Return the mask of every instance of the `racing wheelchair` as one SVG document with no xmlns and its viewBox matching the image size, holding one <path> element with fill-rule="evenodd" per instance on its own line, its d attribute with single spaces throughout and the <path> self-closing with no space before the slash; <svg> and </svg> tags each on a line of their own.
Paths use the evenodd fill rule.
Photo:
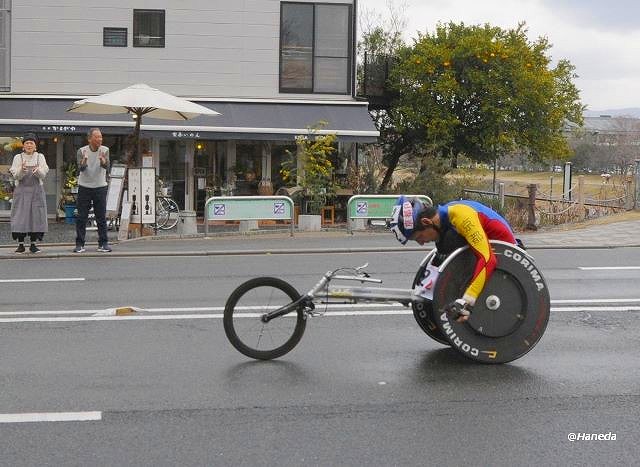
<svg viewBox="0 0 640 467">
<path fill-rule="evenodd" d="M 497 259 L 497 267 L 478 298 L 468 321 L 461 323 L 455 321 L 442 309 L 449 303 L 462 295 L 472 275 L 477 260 L 468 246 L 456 249 L 437 267 L 432 264 L 438 250 L 432 250 L 422 261 L 410 289 L 401 289 L 363 286 L 367 283 L 383 283 L 365 272 L 366 265 L 354 268 L 342 268 L 327 272 L 308 292 L 301 296 L 290 283 L 274 277 L 260 277 L 247 281 L 234 290 L 226 302 L 223 319 L 225 333 L 231 344 L 243 354 L 254 359 L 267 360 L 283 356 L 298 344 L 304 333 L 308 317 L 323 314 L 315 309 L 317 303 L 326 304 L 370 302 L 396 302 L 412 307 L 414 316 L 421 329 L 430 337 L 442 344 L 450 346 L 471 360 L 483 363 L 506 363 L 522 357 L 538 343 L 546 329 L 550 312 L 550 298 L 548 288 L 543 276 L 533 259 L 524 249 L 509 243 L 493 240 L 491 244 Z M 427 271 L 438 272 L 432 292 L 426 298 L 420 291 Z M 344 285 L 353 281 L 360 282 L 360 286 Z"/>
</svg>

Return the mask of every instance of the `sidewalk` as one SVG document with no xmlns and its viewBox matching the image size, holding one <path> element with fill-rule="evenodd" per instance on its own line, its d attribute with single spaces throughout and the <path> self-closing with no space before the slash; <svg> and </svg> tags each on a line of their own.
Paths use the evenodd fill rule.
<svg viewBox="0 0 640 467">
<path fill-rule="evenodd" d="M 15 244 L 5 244 L 0 247 L 0 259 L 27 259 L 61 257 L 105 257 L 166 256 L 222 256 L 244 254 L 277 254 L 343 252 L 424 251 L 434 247 L 428 244 L 422 247 L 413 242 L 404 246 L 397 243 L 392 235 L 387 232 L 359 232 L 349 235 L 346 231 L 300 232 L 291 237 L 288 233 L 259 232 L 248 234 L 229 234 L 206 237 L 200 235 L 183 238 L 173 235 L 158 237 L 146 237 L 113 244 L 113 253 L 100 253 L 96 251 L 97 243 L 88 237 L 87 252 L 80 254 L 72 253 L 73 243 L 41 243 L 42 253 L 36 254 L 14 254 Z M 638 219 L 595 225 L 557 227 L 551 230 L 517 233 L 529 250 L 552 248 L 556 249 L 634 247 L 640 247 L 640 215 Z"/>
</svg>

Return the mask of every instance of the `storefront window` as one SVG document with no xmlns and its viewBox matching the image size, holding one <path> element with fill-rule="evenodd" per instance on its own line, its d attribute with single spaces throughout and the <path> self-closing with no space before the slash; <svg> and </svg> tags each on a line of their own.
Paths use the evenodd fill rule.
<svg viewBox="0 0 640 467">
<path fill-rule="evenodd" d="M 236 182 L 236 195 L 250 195 L 257 194 L 258 183 L 262 177 L 262 143 L 258 142 L 240 143 L 236 144 L 236 164 L 235 168 Z"/>
<path fill-rule="evenodd" d="M 159 163 L 160 161 L 159 174 L 164 184 L 169 189 L 169 194 L 178 205 L 180 209 L 185 209 L 186 153 L 186 143 L 183 141 L 160 140 L 160 144 Z"/>
<path fill-rule="evenodd" d="M 195 203 L 197 213 L 202 214 L 204 210 L 204 204 L 207 199 L 212 196 L 218 196 L 226 194 L 226 142 L 205 140 L 200 140 L 195 142 L 194 162 L 195 171 L 194 175 L 195 179 L 194 183 L 196 196 Z"/>
</svg>

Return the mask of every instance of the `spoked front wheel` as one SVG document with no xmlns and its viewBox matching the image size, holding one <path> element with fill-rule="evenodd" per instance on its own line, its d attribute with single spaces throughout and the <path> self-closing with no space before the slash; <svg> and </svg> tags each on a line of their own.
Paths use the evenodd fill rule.
<svg viewBox="0 0 640 467">
<path fill-rule="evenodd" d="M 260 277 L 248 281 L 239 286 L 230 296 L 225 306 L 223 322 L 226 335 L 233 346 L 246 356 L 257 359 L 266 360 L 277 358 L 292 350 L 302 337 L 306 326 L 306 318 L 302 305 L 289 313 L 266 322 L 262 321 L 262 316 L 266 313 L 291 304 L 299 299 L 300 295 L 292 285 L 280 279 L 271 277 Z"/>
</svg>

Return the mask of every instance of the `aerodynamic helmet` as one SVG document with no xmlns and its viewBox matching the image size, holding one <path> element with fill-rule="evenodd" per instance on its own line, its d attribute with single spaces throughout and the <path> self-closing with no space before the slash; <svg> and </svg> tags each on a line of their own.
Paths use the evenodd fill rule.
<svg viewBox="0 0 640 467">
<path fill-rule="evenodd" d="M 420 215 L 428 206 L 418 199 L 401 195 L 397 201 L 393 208 L 391 220 L 389 224 L 389 228 L 395 235 L 398 241 L 404 245 L 415 231 L 422 230 L 420 223 Z"/>
</svg>

